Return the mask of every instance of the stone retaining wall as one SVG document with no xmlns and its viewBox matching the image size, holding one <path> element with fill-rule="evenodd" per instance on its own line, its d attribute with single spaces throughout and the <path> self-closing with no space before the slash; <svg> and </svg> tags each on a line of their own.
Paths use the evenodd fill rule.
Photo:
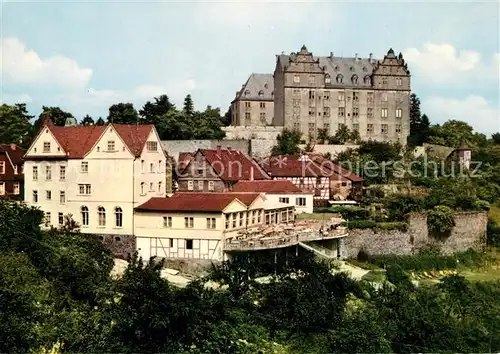
<svg viewBox="0 0 500 354">
<path fill-rule="evenodd" d="M 345 253 L 346 258 L 356 258 L 361 251 L 371 255 L 407 255 L 418 254 L 420 250 L 424 249 L 430 246 L 440 249 L 442 253 L 447 254 L 466 251 L 472 249 L 479 251 L 483 250 L 486 245 L 486 229 L 488 217 L 487 213 L 483 212 L 461 212 L 455 214 L 455 226 L 449 235 L 443 236 L 437 236 L 429 233 L 427 226 L 427 217 L 425 213 L 410 213 L 408 216 L 408 231 L 390 230 L 391 231 L 368 229 L 357 229 L 349 230 L 349 236 L 344 239 Z"/>
</svg>

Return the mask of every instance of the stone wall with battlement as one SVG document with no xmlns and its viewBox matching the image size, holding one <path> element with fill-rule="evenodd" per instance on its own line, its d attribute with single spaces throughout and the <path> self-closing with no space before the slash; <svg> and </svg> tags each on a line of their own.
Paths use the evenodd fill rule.
<svg viewBox="0 0 500 354">
<path fill-rule="evenodd" d="M 232 140 L 243 139 L 248 139 L 246 140 L 255 139 L 272 140 L 276 140 L 277 136 L 283 131 L 283 127 L 275 126 L 230 126 L 222 128 L 226 134 L 226 139 Z"/>
<path fill-rule="evenodd" d="M 369 229 L 357 229 L 349 230 L 349 236 L 344 239 L 345 245 L 346 258 L 356 258 L 361 250 L 370 255 L 411 255 L 418 254 L 420 250 L 424 249 L 430 246 L 440 249 L 443 254 L 449 254 L 466 251 L 469 249 L 480 251 L 484 249 L 486 245 L 486 230 L 488 217 L 487 213 L 481 212 L 460 212 L 455 214 L 455 226 L 449 235 L 437 237 L 428 231 L 427 224 L 427 217 L 425 213 L 410 213 L 408 217 L 408 229 L 406 232 L 395 230 L 390 231 Z"/>
</svg>

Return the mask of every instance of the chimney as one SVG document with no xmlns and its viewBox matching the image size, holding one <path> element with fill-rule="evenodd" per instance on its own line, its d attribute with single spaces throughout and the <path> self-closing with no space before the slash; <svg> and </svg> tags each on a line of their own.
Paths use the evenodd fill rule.
<svg viewBox="0 0 500 354">
<path fill-rule="evenodd" d="M 10 144 L 10 146 L 11 150 L 15 151 L 17 149 L 17 145 L 15 144 Z"/>
<path fill-rule="evenodd" d="M 358 53 L 355 53 L 355 59 L 358 59 Z"/>
<path fill-rule="evenodd" d="M 253 181 L 254 179 L 254 169 L 253 165 L 250 169 L 250 181 Z"/>
<path fill-rule="evenodd" d="M 231 151 L 231 147 L 229 146 L 228 145 L 227 150 Z"/>
<path fill-rule="evenodd" d="M 333 58 L 334 54 L 333 52 L 330 52 L 330 58 Z"/>
<path fill-rule="evenodd" d="M 371 63 L 373 57 L 373 53 L 369 53 L 369 59 Z"/>
</svg>

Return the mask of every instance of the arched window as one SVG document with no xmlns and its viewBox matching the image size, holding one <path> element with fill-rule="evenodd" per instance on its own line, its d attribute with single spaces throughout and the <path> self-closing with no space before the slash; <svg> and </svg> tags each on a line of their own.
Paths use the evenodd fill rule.
<svg viewBox="0 0 500 354">
<path fill-rule="evenodd" d="M 123 213 L 121 208 L 120 207 L 116 207 L 115 210 L 115 223 L 116 227 L 122 227 L 123 225 Z"/>
<path fill-rule="evenodd" d="M 343 78 L 342 74 L 338 74 L 340 75 L 337 75 L 336 80 L 337 83 L 343 83 Z"/>
<path fill-rule="evenodd" d="M 352 83 L 354 84 L 358 84 L 358 77 L 357 75 L 353 75 L 351 79 Z"/>
<path fill-rule="evenodd" d="M 154 163 L 150 163 L 150 167 L 149 171 L 150 173 L 154 173 Z"/>
<path fill-rule="evenodd" d="M 371 80 L 369 76 L 365 76 L 364 79 L 364 83 L 367 84 L 371 84 Z"/>
<path fill-rule="evenodd" d="M 264 91 L 262 90 L 261 89 L 258 93 L 259 97 L 263 97 L 264 95 Z"/>
<path fill-rule="evenodd" d="M 88 226 L 89 224 L 89 211 L 87 207 L 86 206 L 82 206 L 81 209 L 81 213 L 82 225 L 84 226 Z"/>
<path fill-rule="evenodd" d="M 325 76 L 325 82 L 326 84 L 330 84 L 331 82 L 331 78 L 328 74 L 326 75 Z"/>
<path fill-rule="evenodd" d="M 140 187 L 140 194 L 143 195 L 145 194 L 145 189 L 144 191 L 145 187 L 145 183 L 143 182 L 141 182 Z"/>
<path fill-rule="evenodd" d="M 101 206 L 99 207 L 98 208 L 98 225 L 101 226 L 105 226 L 106 224 L 106 217 L 105 208 Z"/>
</svg>

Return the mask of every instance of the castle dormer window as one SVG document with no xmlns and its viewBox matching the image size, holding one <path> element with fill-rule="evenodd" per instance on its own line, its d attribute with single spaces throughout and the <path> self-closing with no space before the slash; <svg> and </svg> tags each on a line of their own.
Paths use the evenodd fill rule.
<svg viewBox="0 0 500 354">
<path fill-rule="evenodd" d="M 261 89 L 258 93 L 259 97 L 263 97 L 264 95 L 264 91 L 262 90 Z"/>
<path fill-rule="evenodd" d="M 325 78 L 325 82 L 326 84 L 330 84 L 331 82 L 331 77 L 328 75 L 326 75 Z"/>
<path fill-rule="evenodd" d="M 248 96 L 250 93 L 250 91 L 249 90 L 245 90 L 244 94 L 246 95 L 244 96 Z"/>
<path fill-rule="evenodd" d="M 358 77 L 357 75 L 353 75 L 351 78 L 352 83 L 354 84 L 358 84 Z"/>
<path fill-rule="evenodd" d="M 364 83 L 367 84 L 371 84 L 371 80 L 369 76 L 365 76 L 364 79 Z"/>
<path fill-rule="evenodd" d="M 343 83 L 343 77 L 340 73 L 338 76 L 337 74 L 336 81 L 338 83 Z"/>
</svg>

